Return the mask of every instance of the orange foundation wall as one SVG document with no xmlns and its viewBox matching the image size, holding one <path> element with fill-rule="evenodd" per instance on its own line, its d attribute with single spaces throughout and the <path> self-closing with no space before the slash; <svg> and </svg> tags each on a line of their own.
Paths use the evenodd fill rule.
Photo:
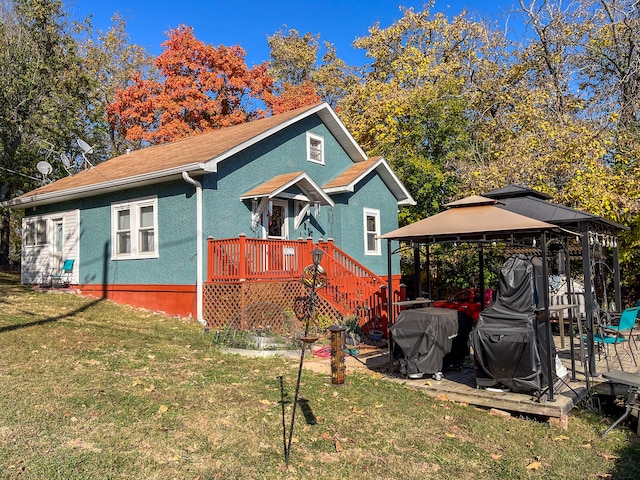
<svg viewBox="0 0 640 480">
<path fill-rule="evenodd" d="M 163 312 L 170 315 L 191 316 L 195 318 L 197 314 L 196 309 L 197 302 L 195 285 L 120 285 L 81 285 L 77 287 L 83 295 L 108 299 L 118 303 L 145 308 L 150 310 Z"/>
</svg>

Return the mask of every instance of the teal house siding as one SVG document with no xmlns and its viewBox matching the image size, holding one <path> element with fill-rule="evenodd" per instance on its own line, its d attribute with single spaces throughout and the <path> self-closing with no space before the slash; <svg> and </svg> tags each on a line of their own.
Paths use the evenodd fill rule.
<svg viewBox="0 0 640 480">
<path fill-rule="evenodd" d="M 82 253 L 81 283 L 88 284 L 100 283 L 117 284 L 193 284 L 195 280 L 196 231 L 195 227 L 196 203 L 192 187 L 183 181 L 176 181 L 138 189 L 134 189 L 85 200 L 81 209 L 81 220 L 80 249 Z M 143 198 L 157 195 L 158 201 L 158 258 L 112 260 L 111 221 L 111 203 Z"/>
<path fill-rule="evenodd" d="M 365 250 L 364 208 L 380 211 L 380 232 L 383 233 L 394 230 L 398 227 L 397 207 L 389 209 L 390 205 L 395 206 L 395 199 L 382 180 L 372 172 L 360 182 L 355 192 L 351 194 L 342 194 L 336 203 L 334 215 L 339 216 L 339 224 L 340 233 L 335 239 L 337 244 L 357 260 L 371 270 L 381 275 L 387 271 L 387 242 L 380 239 L 380 255 L 366 255 Z M 392 274 L 399 273 L 399 262 L 395 261 Z"/>
<path fill-rule="evenodd" d="M 380 255 L 365 254 L 364 208 L 379 211 L 379 232 L 384 233 L 397 229 L 397 206 L 414 204 L 412 198 L 382 157 L 369 159 L 327 104 L 318 104 L 246 123 L 131 152 L 41 187 L 2 204 L 10 208 L 23 208 L 30 228 L 45 221 L 51 238 L 63 217 L 64 229 L 69 232 L 65 253 L 77 259 L 73 281 L 89 293 L 153 307 L 159 302 L 170 311 L 196 314 L 196 301 L 202 302 L 202 287 L 207 269 L 207 238 L 226 239 L 244 234 L 250 238 L 268 238 L 268 222 L 278 227 L 282 206 L 286 205 L 285 229 L 276 229 L 271 238 L 327 240 L 333 239 L 337 247 L 377 275 L 387 275 L 387 242 L 380 242 Z M 144 251 L 140 258 L 114 258 L 114 236 L 113 205 L 120 205 L 132 218 L 136 209 L 128 204 L 153 197 L 153 213 L 158 221 L 151 227 L 157 241 L 157 251 Z M 60 261 L 51 244 L 30 245 L 31 253 L 23 256 L 23 281 L 30 284 L 40 281 L 36 274 Z M 145 237 L 149 234 L 137 224 L 122 232 Z M 131 238 L 132 251 L 126 254 L 134 257 L 137 238 Z M 394 258 L 392 274 L 399 273 L 399 260 Z M 201 232 L 198 227 L 199 211 L 202 215 Z"/>
</svg>

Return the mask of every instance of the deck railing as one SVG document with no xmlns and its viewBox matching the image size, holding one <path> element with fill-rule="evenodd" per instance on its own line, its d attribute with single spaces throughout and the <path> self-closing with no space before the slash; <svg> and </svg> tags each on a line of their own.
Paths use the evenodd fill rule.
<svg viewBox="0 0 640 480">
<path fill-rule="evenodd" d="M 276 240 L 254 239 L 242 235 L 237 238 L 225 239 L 208 239 L 208 259 L 207 282 L 292 280 L 301 279 L 304 267 L 312 263 L 312 249 L 319 248 L 326 252 L 320 264 L 327 274 L 327 285 L 317 290 L 318 294 L 330 302 L 345 316 L 355 315 L 360 318 L 360 323 L 379 328 L 386 326 L 388 297 L 387 292 L 387 282 L 335 246 L 333 240 L 321 241 L 316 245 L 311 239 L 303 240 Z M 400 292 L 394 291 L 394 301 L 400 298 Z"/>
</svg>

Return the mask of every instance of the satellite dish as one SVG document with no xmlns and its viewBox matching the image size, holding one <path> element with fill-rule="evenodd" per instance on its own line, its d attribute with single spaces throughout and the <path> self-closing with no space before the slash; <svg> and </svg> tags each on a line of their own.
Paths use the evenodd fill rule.
<svg viewBox="0 0 640 480">
<path fill-rule="evenodd" d="M 71 167 L 70 160 L 68 156 L 64 153 L 60 153 L 60 158 L 63 164 L 67 169 Z"/>
<path fill-rule="evenodd" d="M 84 162 L 84 168 L 87 169 L 87 166 L 93 167 L 93 166 L 89 160 L 87 159 L 86 154 L 90 154 L 93 153 L 93 147 L 89 145 L 84 141 L 79 138 L 76 140 L 78 144 L 83 151 L 82 155 Z"/>
<path fill-rule="evenodd" d="M 47 162 L 45 161 L 41 161 L 37 163 L 36 167 L 39 172 L 44 176 L 46 176 L 51 173 L 53 169 L 51 165 Z"/>
<path fill-rule="evenodd" d="M 79 138 L 78 137 L 77 142 L 78 144 L 83 151 L 85 153 L 89 154 L 93 153 L 93 147 L 89 145 L 83 140 Z"/>
</svg>

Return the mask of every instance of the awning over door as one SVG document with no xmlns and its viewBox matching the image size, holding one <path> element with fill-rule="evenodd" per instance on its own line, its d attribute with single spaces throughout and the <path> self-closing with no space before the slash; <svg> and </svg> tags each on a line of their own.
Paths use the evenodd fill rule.
<svg viewBox="0 0 640 480">
<path fill-rule="evenodd" d="M 304 172 L 294 172 L 290 173 L 278 175 L 254 188 L 240 196 L 241 200 L 263 199 L 265 197 L 269 199 L 279 196 L 288 189 L 294 186 L 298 187 L 306 199 L 309 203 L 334 206 L 334 203 L 328 195 Z"/>
</svg>

